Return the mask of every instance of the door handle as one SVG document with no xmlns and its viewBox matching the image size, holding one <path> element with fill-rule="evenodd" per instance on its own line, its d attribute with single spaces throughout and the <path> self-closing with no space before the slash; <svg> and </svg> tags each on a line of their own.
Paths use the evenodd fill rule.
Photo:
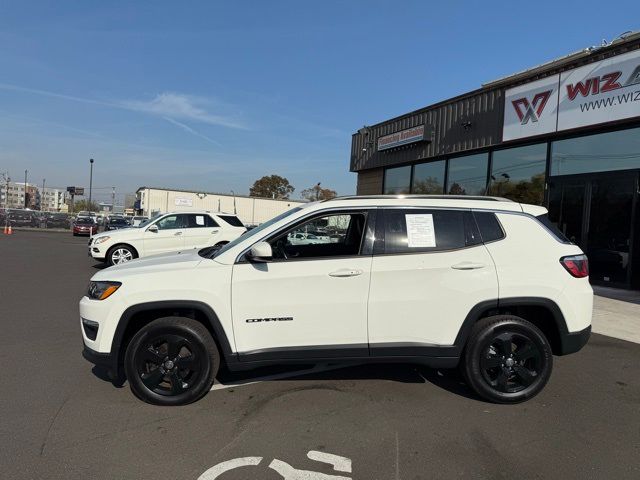
<svg viewBox="0 0 640 480">
<path fill-rule="evenodd" d="M 219 232 L 219 230 L 217 229 L 214 230 L 213 231 L 212 229 L 211 234 L 215 234 Z"/>
<path fill-rule="evenodd" d="M 363 271 L 358 269 L 342 269 L 329 273 L 329 276 L 336 277 L 351 277 L 360 275 L 364 272 Z"/>
<path fill-rule="evenodd" d="M 182 235 L 182 232 L 180 231 L 175 233 L 174 232 L 174 236 L 178 236 Z"/>
<path fill-rule="evenodd" d="M 477 263 L 465 261 L 451 266 L 451 268 L 458 270 L 471 270 L 484 268 L 486 265 L 481 263 Z"/>
</svg>

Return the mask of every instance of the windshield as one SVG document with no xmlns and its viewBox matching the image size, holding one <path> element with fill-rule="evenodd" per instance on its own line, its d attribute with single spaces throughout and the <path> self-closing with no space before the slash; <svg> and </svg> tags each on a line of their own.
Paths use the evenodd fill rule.
<svg viewBox="0 0 640 480">
<path fill-rule="evenodd" d="M 302 207 L 296 207 L 277 216 L 242 235 L 221 248 L 211 247 L 207 247 L 199 251 L 199 254 L 204 257 L 212 259 L 242 242 L 259 234 L 268 227 L 302 209 Z"/>
</svg>

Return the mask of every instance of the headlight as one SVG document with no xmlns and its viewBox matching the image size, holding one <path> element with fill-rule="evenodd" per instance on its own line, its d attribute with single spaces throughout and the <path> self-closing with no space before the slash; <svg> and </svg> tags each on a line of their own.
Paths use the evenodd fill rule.
<svg viewBox="0 0 640 480">
<path fill-rule="evenodd" d="M 97 300 L 104 300 L 110 296 L 121 286 L 121 282 L 99 281 L 95 282 L 91 281 L 88 288 L 87 295 L 89 298 Z"/>
<path fill-rule="evenodd" d="M 108 236 L 103 236 L 95 239 L 95 243 L 96 245 L 104 242 L 110 239 L 110 237 Z"/>
</svg>

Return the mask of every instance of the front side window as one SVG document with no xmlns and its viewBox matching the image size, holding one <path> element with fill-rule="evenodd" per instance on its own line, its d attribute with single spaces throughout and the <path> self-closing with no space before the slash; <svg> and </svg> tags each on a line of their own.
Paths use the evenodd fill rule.
<svg viewBox="0 0 640 480">
<path fill-rule="evenodd" d="M 384 231 L 384 245 L 381 253 L 389 254 L 410 253 L 422 253 L 449 250 L 462 248 L 480 243 L 481 241 L 470 212 L 461 210 L 409 209 L 389 209 L 384 211 L 384 219 L 382 223 Z"/>
<path fill-rule="evenodd" d="M 359 255 L 365 228 L 366 214 L 362 212 L 355 213 L 345 213 L 329 214 L 314 218 L 296 226 L 284 233 L 280 233 L 272 239 L 268 240 L 272 247 L 274 260 L 283 260 L 326 257 L 353 256 Z"/>
<path fill-rule="evenodd" d="M 156 224 L 159 230 L 166 230 L 177 229 L 182 228 L 182 224 L 181 219 L 182 215 L 169 215 L 157 221 Z"/>
<path fill-rule="evenodd" d="M 488 162 L 488 154 L 484 153 L 475 155 L 453 158 L 449 160 L 449 169 L 447 189 L 447 194 L 458 195 L 485 195 L 486 191 L 486 186 Z"/>
<path fill-rule="evenodd" d="M 406 166 L 404 167 L 390 168 L 385 170 L 384 181 L 384 194 L 407 194 L 410 192 L 411 172 L 411 166 Z"/>
</svg>

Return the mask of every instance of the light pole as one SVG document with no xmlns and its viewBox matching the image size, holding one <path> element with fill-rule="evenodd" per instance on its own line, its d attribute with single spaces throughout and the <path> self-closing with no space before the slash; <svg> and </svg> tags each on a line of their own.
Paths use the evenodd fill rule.
<svg viewBox="0 0 640 480">
<path fill-rule="evenodd" d="M 40 206 L 40 210 L 43 211 L 44 211 L 45 190 L 45 183 L 46 179 L 44 178 L 43 177 L 42 190 Z"/>
<path fill-rule="evenodd" d="M 92 175 L 94 159 L 90 158 L 90 176 L 89 195 L 89 201 L 88 210 L 92 212 Z"/>
<path fill-rule="evenodd" d="M 27 209 L 27 178 L 28 170 L 25 170 L 24 192 L 24 208 Z"/>
<path fill-rule="evenodd" d="M 319 199 L 321 186 L 321 182 L 318 182 L 316 186 L 316 201 L 320 200 Z"/>
</svg>

